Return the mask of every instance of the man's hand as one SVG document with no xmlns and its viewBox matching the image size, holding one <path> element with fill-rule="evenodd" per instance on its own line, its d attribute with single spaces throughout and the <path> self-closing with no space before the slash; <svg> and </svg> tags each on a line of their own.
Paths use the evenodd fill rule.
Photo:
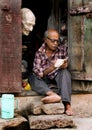
<svg viewBox="0 0 92 130">
<path fill-rule="evenodd" d="M 64 69 L 68 67 L 68 60 L 63 61 L 65 62 L 59 67 Z"/>
<path fill-rule="evenodd" d="M 64 59 L 57 59 L 54 64 L 55 67 L 58 68 L 67 68 L 68 64 L 68 57 Z"/>
<path fill-rule="evenodd" d="M 62 66 L 64 62 L 64 59 L 57 59 L 54 65 L 56 68 L 60 68 L 61 64 Z"/>
</svg>

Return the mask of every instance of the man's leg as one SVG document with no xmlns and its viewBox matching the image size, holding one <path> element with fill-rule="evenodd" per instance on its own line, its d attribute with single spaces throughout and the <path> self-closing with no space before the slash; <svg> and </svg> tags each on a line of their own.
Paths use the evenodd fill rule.
<svg viewBox="0 0 92 130">
<path fill-rule="evenodd" d="M 65 113 L 68 115 L 73 115 L 73 112 L 71 108 L 71 76 L 68 70 L 66 69 L 61 69 L 58 73 L 56 77 L 55 78 L 55 79 L 57 83 L 57 87 L 59 88 L 59 92 L 61 96 L 62 101 L 65 107 Z"/>
<path fill-rule="evenodd" d="M 31 74 L 29 77 L 29 83 L 30 83 L 32 87 L 32 91 L 33 90 L 42 95 L 46 95 L 47 96 L 41 99 L 43 100 L 40 100 L 44 103 L 48 103 L 59 102 L 61 99 L 61 97 L 51 90 L 48 85 L 43 79 L 39 78 L 34 74 Z"/>
<path fill-rule="evenodd" d="M 30 74 L 29 79 L 29 83 L 30 83 L 32 87 L 32 91 L 33 90 L 42 95 L 47 95 L 45 94 L 49 91 L 51 91 L 47 84 L 46 85 L 45 81 L 40 78 L 39 78 L 34 74 Z"/>
</svg>

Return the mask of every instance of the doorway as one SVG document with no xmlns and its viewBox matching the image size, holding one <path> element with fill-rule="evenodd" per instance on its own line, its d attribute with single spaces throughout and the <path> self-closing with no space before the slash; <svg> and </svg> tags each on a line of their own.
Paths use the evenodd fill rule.
<svg viewBox="0 0 92 130">
<path fill-rule="evenodd" d="M 30 32 L 29 36 L 23 36 L 22 39 L 22 44 L 28 47 L 27 48 L 26 50 L 24 46 L 23 58 L 26 60 L 27 60 L 28 64 L 28 68 L 29 72 L 32 71 L 33 62 L 34 58 L 34 55 L 36 51 L 41 45 L 43 41 L 42 42 L 44 32 L 47 28 L 47 24 L 48 18 L 50 14 L 52 5 L 50 0 L 42 1 L 44 0 L 26 0 L 28 1 L 22 0 L 22 9 L 23 7 L 25 8 L 29 8 L 34 14 L 36 18 L 36 23 L 34 27 L 32 32 Z"/>
<path fill-rule="evenodd" d="M 27 60 L 28 64 L 28 68 L 29 74 L 32 70 L 34 57 L 35 55 L 35 53 L 42 44 L 43 42 L 43 36 L 45 31 L 48 27 L 48 26 L 52 28 L 53 27 L 59 31 L 61 31 L 61 26 L 65 23 L 66 25 L 67 21 L 67 0 L 57 0 L 59 1 L 53 0 L 26 0 L 28 1 L 22 0 L 22 8 L 29 8 L 33 12 L 36 17 L 36 23 L 32 32 L 30 32 L 29 36 L 23 36 L 22 39 L 22 44 L 26 46 L 27 46 L 26 52 L 24 48 L 23 57 L 23 58 Z M 66 35 L 64 31 L 64 34 L 62 32 L 62 36 L 63 35 Z"/>
</svg>

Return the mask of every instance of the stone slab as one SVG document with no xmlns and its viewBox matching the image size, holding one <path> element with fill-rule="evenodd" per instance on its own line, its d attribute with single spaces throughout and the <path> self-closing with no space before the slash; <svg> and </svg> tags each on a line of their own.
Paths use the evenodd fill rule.
<svg viewBox="0 0 92 130">
<path fill-rule="evenodd" d="M 39 114 L 43 114 L 43 113 L 48 115 L 52 114 L 50 115 L 60 114 L 64 113 L 64 107 L 62 103 L 63 102 L 57 103 L 43 104 L 43 103 L 39 101 L 39 102 L 34 101 L 36 102 L 32 102 L 30 106 L 30 110 L 32 114 L 36 115 Z"/>
<path fill-rule="evenodd" d="M 48 130 L 92 130 L 92 118 L 74 118 L 73 120 L 76 125 L 76 127 L 74 128 L 57 128 L 45 129 Z"/>
<path fill-rule="evenodd" d="M 35 116 L 29 115 L 28 117 L 29 119 L 30 129 L 36 129 L 34 130 L 40 129 L 38 130 L 45 129 L 45 130 L 49 128 L 55 128 L 53 127 L 60 128 L 71 127 L 72 128 L 73 127 L 74 129 L 75 125 L 73 121 L 73 117 L 71 117 L 64 115 L 41 115 Z"/>
<path fill-rule="evenodd" d="M 9 128 L 14 128 L 14 129 L 20 126 L 20 130 L 23 130 L 24 124 L 26 125 L 28 124 L 28 121 L 23 117 L 19 115 L 15 115 L 15 117 L 11 119 L 2 119 L 2 118 L 0 118 L 0 130 L 7 130 L 8 129 L 9 130 Z M 22 126 L 23 126 L 23 127 Z M 22 129 L 21 129 L 22 128 Z"/>
</svg>

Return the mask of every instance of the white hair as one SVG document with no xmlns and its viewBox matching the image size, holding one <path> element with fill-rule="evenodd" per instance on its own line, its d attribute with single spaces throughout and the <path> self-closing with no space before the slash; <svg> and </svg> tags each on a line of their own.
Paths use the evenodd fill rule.
<svg viewBox="0 0 92 130">
<path fill-rule="evenodd" d="M 21 9 L 22 19 L 27 19 L 28 17 L 27 16 L 29 15 L 26 15 L 30 13 L 32 15 L 30 15 L 33 22 L 34 20 L 35 22 L 36 18 L 34 14 L 30 9 L 26 8 L 23 8 Z"/>
</svg>

